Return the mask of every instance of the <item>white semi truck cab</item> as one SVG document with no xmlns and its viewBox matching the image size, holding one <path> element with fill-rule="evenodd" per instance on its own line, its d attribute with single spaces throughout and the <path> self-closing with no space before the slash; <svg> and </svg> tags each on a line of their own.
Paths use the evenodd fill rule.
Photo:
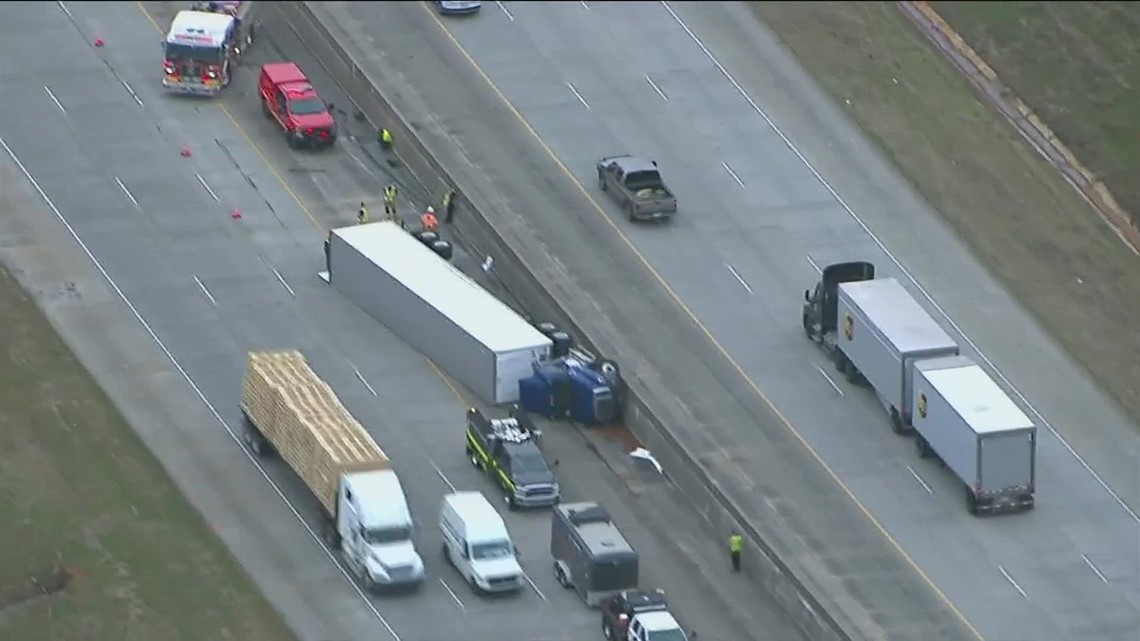
<svg viewBox="0 0 1140 641">
<path fill-rule="evenodd" d="M 399 479 L 392 469 L 343 474 L 339 486 L 336 523 L 336 539 L 341 545 L 347 563 L 370 590 L 420 583 L 425 575 L 424 564 L 413 543 L 413 523 Z"/>
</svg>

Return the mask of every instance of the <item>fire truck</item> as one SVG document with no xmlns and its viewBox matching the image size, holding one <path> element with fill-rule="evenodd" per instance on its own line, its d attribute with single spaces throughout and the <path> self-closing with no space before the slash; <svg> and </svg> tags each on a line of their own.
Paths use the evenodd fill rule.
<svg viewBox="0 0 1140 641">
<path fill-rule="evenodd" d="M 169 92 L 213 96 L 230 84 L 239 59 L 253 43 L 255 25 L 249 15 L 252 2 L 212 2 L 195 4 L 195 10 L 181 11 L 177 14 L 164 40 L 163 85 Z"/>
</svg>

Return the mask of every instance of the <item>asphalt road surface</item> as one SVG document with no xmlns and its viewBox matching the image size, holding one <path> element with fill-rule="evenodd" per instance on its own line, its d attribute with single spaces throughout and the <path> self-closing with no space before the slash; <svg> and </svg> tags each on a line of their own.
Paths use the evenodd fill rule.
<svg viewBox="0 0 1140 641">
<path fill-rule="evenodd" d="M 384 161 L 363 125 L 343 113 L 341 143 L 324 153 L 294 153 L 260 112 L 254 87 L 256 65 L 264 61 L 297 58 L 330 102 L 348 104 L 287 37 L 265 39 L 221 102 L 166 96 L 159 85 L 158 25 L 171 17 L 170 7 L 152 5 L 153 19 L 131 3 L 6 3 L 0 10 L 0 139 L 4 140 L 4 189 L 25 189 L 31 206 L 1 219 L 3 261 L 14 269 L 63 333 L 303 641 L 387 638 L 413 640 L 526 638 L 574 641 L 599 636 L 598 616 L 557 586 L 550 571 L 548 514 L 507 514 L 531 586 L 511 599 L 478 599 L 442 561 L 435 521 L 441 495 L 453 488 L 495 492 L 465 461 L 460 427 L 469 401 L 419 355 L 317 280 L 324 229 L 349 223 L 362 200 L 377 208 L 380 187 L 392 180 L 408 186 L 403 214 L 411 214 L 426 202 L 399 170 Z M 417 542 L 428 566 L 429 580 L 415 595 L 365 597 L 311 534 L 318 522 L 315 503 L 293 475 L 276 460 L 254 466 L 231 434 L 241 424 L 237 403 L 247 350 L 298 347 L 389 454 L 405 485 L 418 526 Z M 568 498 L 601 500 L 642 555 L 644 583 L 668 591 L 683 622 L 706 638 L 788 641 L 799 638 L 749 585 L 727 574 L 723 548 L 709 542 L 673 488 L 654 473 L 632 466 L 619 446 L 595 443 L 566 426 L 549 426 L 545 440 Z"/>
<path fill-rule="evenodd" d="M 1127 420 L 1053 344 L 940 223 L 826 102 L 739 4 L 667 7 L 656 3 L 565 3 L 488 3 L 478 17 L 437 22 L 426 5 L 336 4 L 328 7 L 378 74 L 398 74 L 419 94 L 433 121 L 512 199 L 529 183 L 555 185 L 569 181 L 563 174 L 518 173 L 517 158 L 534 155 L 538 142 L 515 129 L 496 129 L 479 100 L 506 98 L 645 259 L 869 511 L 985 639 L 1133 639 L 1140 620 L 1140 541 L 1137 526 L 1137 437 Z M 885 415 L 869 393 L 832 380 L 825 360 L 802 337 L 797 318 L 803 288 L 812 285 L 816 266 L 851 258 L 871 259 L 885 276 L 897 276 L 963 344 L 964 349 L 1017 386 L 1014 394 L 1039 421 L 1038 508 L 1029 514 L 978 520 L 964 513 L 962 490 L 946 471 L 917 459 L 910 441 L 890 434 Z M 631 226 L 595 188 L 594 160 L 618 152 L 655 157 L 681 202 L 681 212 L 669 227 Z M 574 211 L 557 210 L 550 215 L 587 219 L 592 205 L 583 197 Z M 489 135 L 501 148 L 496 156 L 479 142 Z M 668 359 L 670 352 L 658 350 L 650 359 Z"/>
</svg>

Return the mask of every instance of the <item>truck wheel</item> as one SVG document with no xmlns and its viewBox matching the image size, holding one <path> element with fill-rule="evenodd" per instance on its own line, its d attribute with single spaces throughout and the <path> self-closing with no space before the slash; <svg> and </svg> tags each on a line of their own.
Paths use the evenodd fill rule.
<svg viewBox="0 0 1140 641">
<path fill-rule="evenodd" d="M 598 173 L 599 186 L 602 192 L 608 190 L 604 175 L 600 170 Z"/>
<path fill-rule="evenodd" d="M 630 202 L 627 206 L 627 215 L 630 222 L 636 222 L 635 207 L 634 203 Z"/>
<path fill-rule="evenodd" d="M 442 545 L 442 555 L 447 563 L 454 566 L 447 543 L 445 541 Z"/>
<path fill-rule="evenodd" d="M 842 374 L 846 374 L 849 363 L 847 359 L 843 353 L 837 349 L 834 354 L 835 367 L 838 372 Z"/>
<path fill-rule="evenodd" d="M 267 100 L 263 98 L 261 101 L 262 112 L 265 118 L 270 119 L 272 118 L 272 114 Z"/>
<path fill-rule="evenodd" d="M 860 373 L 857 367 L 855 367 L 853 363 L 848 363 L 846 369 L 845 375 L 847 382 L 853 385 L 858 385 L 860 377 Z"/>
<path fill-rule="evenodd" d="M 471 463 L 476 469 L 480 469 L 481 465 L 477 456 L 473 452 L 469 454 L 469 459 Z"/>
<path fill-rule="evenodd" d="M 608 641 L 615 641 L 614 636 L 613 628 L 611 623 L 607 619 L 603 619 L 602 624 L 602 630 L 604 638 Z"/>
<path fill-rule="evenodd" d="M 804 331 L 807 338 L 814 341 L 814 336 L 809 320 L 808 315 L 804 313 L 801 320 Z"/>
<path fill-rule="evenodd" d="M 920 435 L 916 435 L 915 440 L 918 456 L 923 459 L 929 458 L 931 453 L 931 449 L 927 440 Z"/>
<path fill-rule="evenodd" d="M 965 488 L 966 496 L 966 505 L 968 513 L 975 516 L 978 516 L 978 504 L 976 496 L 968 486 Z"/>
<path fill-rule="evenodd" d="M 340 538 L 336 530 L 335 523 L 328 519 L 325 520 L 323 531 L 323 538 L 330 549 L 335 550 L 339 549 L 341 544 Z"/>
<path fill-rule="evenodd" d="M 516 511 L 520 508 L 513 495 L 514 494 L 507 494 L 504 498 L 510 511 Z"/>
<path fill-rule="evenodd" d="M 894 433 L 901 435 L 906 432 L 901 416 L 896 408 L 892 407 L 890 411 L 890 418 L 891 428 Z"/>
</svg>

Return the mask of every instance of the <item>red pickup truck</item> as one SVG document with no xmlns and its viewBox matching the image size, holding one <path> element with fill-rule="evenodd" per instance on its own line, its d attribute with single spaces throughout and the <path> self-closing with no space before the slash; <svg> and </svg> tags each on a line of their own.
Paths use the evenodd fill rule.
<svg viewBox="0 0 1140 641">
<path fill-rule="evenodd" d="M 331 106 L 322 100 L 308 79 L 296 64 L 289 62 L 263 64 L 259 79 L 259 89 L 264 116 L 277 122 L 285 134 L 287 143 L 292 147 L 324 147 L 334 144 L 337 134 L 336 123 L 330 111 Z"/>
</svg>

